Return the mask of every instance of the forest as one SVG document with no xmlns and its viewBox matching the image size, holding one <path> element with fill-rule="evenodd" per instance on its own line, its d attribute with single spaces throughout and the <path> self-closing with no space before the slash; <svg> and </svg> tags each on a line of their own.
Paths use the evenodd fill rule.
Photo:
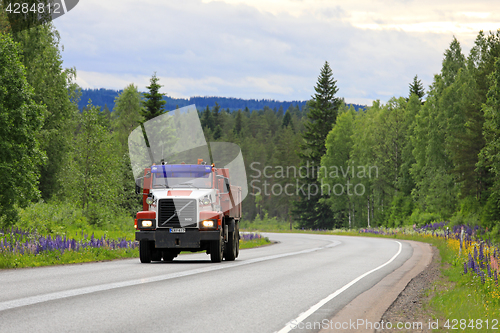
<svg viewBox="0 0 500 333">
<path fill-rule="evenodd" d="M 374 226 L 420 225 L 435 221 L 451 221 L 457 224 L 480 225 L 498 234 L 500 228 L 500 31 L 487 33 L 481 31 L 468 55 L 463 54 L 459 40 L 453 38 L 443 54 L 442 68 L 429 87 L 424 88 L 417 76 L 410 82 L 407 96 L 394 97 L 385 103 L 377 101 L 365 108 L 346 104 L 339 95 L 334 74 L 327 61 L 320 70 L 314 94 L 306 103 L 292 102 L 285 106 L 272 103 L 257 109 L 251 104 L 241 107 L 206 98 L 199 99 L 206 105 L 197 105 L 207 141 L 233 142 L 240 146 L 244 157 L 250 192 L 243 204 L 244 220 L 273 220 L 291 223 L 297 228 L 314 229 L 355 228 Z M 169 99 L 158 92 L 161 83 L 153 74 L 147 94 L 142 92 L 132 83 L 118 92 L 109 109 L 83 99 L 86 92 L 75 84 L 77 69 L 63 67 L 59 34 L 51 23 L 18 32 L 10 31 L 8 21 L 0 15 L 0 170 L 0 225 L 7 226 L 28 220 L 27 216 L 39 214 L 46 216 L 67 215 L 69 221 L 105 228 L 131 227 L 133 214 L 140 209 L 140 199 L 135 193 L 127 147 L 128 134 L 137 126 L 152 116 L 152 101 L 156 98 L 164 102 Z M 168 107 L 157 103 L 157 113 L 183 105 L 171 99 Z M 199 102 L 195 98 L 184 101 Z"/>
<path fill-rule="evenodd" d="M 166 102 L 165 106 L 165 110 L 172 110 L 177 107 L 181 108 L 193 104 L 200 108 L 208 107 L 215 107 L 216 102 L 222 108 L 227 109 L 231 112 L 247 108 L 250 110 L 261 110 L 265 107 L 278 110 L 280 107 L 286 110 L 292 105 L 297 106 L 301 109 L 306 105 L 307 101 L 279 101 L 268 99 L 246 99 L 225 97 L 213 96 L 198 96 L 187 98 L 175 98 L 164 94 L 163 98 Z M 80 110 L 84 108 L 90 99 L 94 105 L 99 106 L 104 109 L 109 109 L 111 113 L 114 109 L 115 99 L 124 90 L 117 90 L 101 88 L 99 89 L 90 89 L 81 89 L 81 97 L 78 106 Z M 358 110 L 365 107 L 364 105 L 352 104 L 355 109 Z"/>
</svg>

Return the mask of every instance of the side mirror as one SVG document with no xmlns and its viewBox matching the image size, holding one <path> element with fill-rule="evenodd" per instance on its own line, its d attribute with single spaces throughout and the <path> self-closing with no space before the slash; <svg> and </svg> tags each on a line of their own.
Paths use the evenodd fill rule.
<svg viewBox="0 0 500 333">
<path fill-rule="evenodd" d="M 137 178 L 135 181 L 135 192 L 136 194 L 140 194 L 141 192 L 141 186 L 137 185 L 141 183 L 142 179 L 143 178 Z"/>
</svg>

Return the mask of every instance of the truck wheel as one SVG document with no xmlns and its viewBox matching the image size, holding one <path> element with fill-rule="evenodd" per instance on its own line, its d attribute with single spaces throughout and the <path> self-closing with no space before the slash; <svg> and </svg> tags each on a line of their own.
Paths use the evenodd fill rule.
<svg viewBox="0 0 500 333">
<path fill-rule="evenodd" d="M 150 263 L 152 258 L 151 250 L 151 246 L 149 241 L 145 240 L 141 240 L 139 243 L 139 249 L 140 259 L 141 263 Z"/>
<path fill-rule="evenodd" d="M 219 237 L 219 239 L 210 243 L 210 252 L 211 260 L 212 262 L 216 262 L 218 263 L 222 261 L 223 257 L 224 241 L 221 234 Z"/>
<path fill-rule="evenodd" d="M 228 240 L 227 245 L 224 252 L 225 252 L 224 256 L 227 262 L 228 261 L 234 261 L 238 255 L 239 249 L 239 236 L 237 231 L 235 230 L 234 232 L 230 232 L 228 235 Z"/>
<path fill-rule="evenodd" d="M 237 228 L 235 228 L 235 233 L 237 245 L 236 243 L 236 253 L 235 257 L 237 258 L 239 255 L 239 240 L 240 242 L 239 226 L 237 225 L 236 224 Z"/>
</svg>

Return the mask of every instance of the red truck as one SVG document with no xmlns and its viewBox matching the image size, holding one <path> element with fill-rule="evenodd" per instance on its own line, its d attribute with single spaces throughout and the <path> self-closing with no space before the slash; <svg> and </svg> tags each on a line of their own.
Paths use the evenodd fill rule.
<svg viewBox="0 0 500 333">
<path fill-rule="evenodd" d="M 142 183 L 143 211 L 138 212 L 135 219 L 136 239 L 139 243 L 140 257 L 141 263 L 149 263 L 153 261 L 161 261 L 170 262 L 182 251 L 206 251 L 210 256 L 212 262 L 231 261 L 235 260 L 239 253 L 239 224 L 241 217 L 241 210 L 242 192 L 241 187 L 232 185 L 228 168 L 218 168 L 199 159 L 195 164 L 166 164 L 154 165 L 144 170 L 142 181 L 135 184 Z M 136 192 L 141 193 L 141 187 L 136 185 Z"/>
</svg>

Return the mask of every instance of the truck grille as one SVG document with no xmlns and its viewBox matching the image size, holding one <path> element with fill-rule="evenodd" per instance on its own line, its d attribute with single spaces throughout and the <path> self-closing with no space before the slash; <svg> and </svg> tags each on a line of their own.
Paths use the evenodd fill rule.
<svg viewBox="0 0 500 333">
<path fill-rule="evenodd" d="M 188 199 L 159 199 L 158 218 L 158 228 L 182 228 L 191 227 L 189 228 L 197 227 L 197 209 L 196 200 Z"/>
</svg>

